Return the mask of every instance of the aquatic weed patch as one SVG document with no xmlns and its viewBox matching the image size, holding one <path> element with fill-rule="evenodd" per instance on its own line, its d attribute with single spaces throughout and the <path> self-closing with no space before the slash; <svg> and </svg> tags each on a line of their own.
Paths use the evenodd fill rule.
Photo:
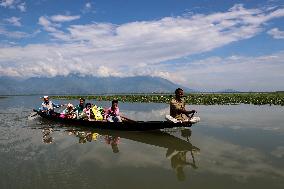
<svg viewBox="0 0 284 189">
<path fill-rule="evenodd" d="M 229 105 L 242 104 L 265 105 L 279 105 L 284 106 L 284 93 L 225 93 L 219 94 L 217 93 L 194 93 L 185 95 L 185 100 L 187 104 L 206 105 Z M 122 102 L 135 102 L 148 103 L 152 102 L 157 103 L 169 103 L 171 99 L 172 99 L 174 95 L 170 95 L 168 94 L 164 95 L 152 94 L 129 94 L 125 95 L 100 95 L 78 96 L 54 96 L 51 98 L 62 99 L 79 99 L 81 96 L 89 100 L 106 101 L 110 101 L 116 99 Z"/>
</svg>

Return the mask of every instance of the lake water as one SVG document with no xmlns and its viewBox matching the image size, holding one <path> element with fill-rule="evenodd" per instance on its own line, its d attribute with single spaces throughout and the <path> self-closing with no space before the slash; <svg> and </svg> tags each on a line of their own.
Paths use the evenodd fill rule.
<svg viewBox="0 0 284 189">
<path fill-rule="evenodd" d="M 188 129 L 173 129 L 165 131 L 145 132 L 122 132 L 79 129 L 68 127 L 63 127 L 55 123 L 46 122 L 39 118 L 27 119 L 33 109 L 42 103 L 38 96 L 14 96 L 0 99 L 0 189 L 15 189 L 88 188 L 208 188 L 258 188 L 284 188 L 284 107 L 278 106 L 261 106 L 245 105 L 223 106 L 190 106 L 197 111 L 202 121 Z M 169 112 L 169 106 L 164 104 L 119 103 L 120 109 L 124 115 L 136 120 L 163 120 L 165 115 Z M 95 102 L 101 106 L 109 106 L 110 102 Z M 54 102 L 65 103 L 68 101 L 55 100 Z M 76 104 L 76 100 L 71 102 Z"/>
</svg>

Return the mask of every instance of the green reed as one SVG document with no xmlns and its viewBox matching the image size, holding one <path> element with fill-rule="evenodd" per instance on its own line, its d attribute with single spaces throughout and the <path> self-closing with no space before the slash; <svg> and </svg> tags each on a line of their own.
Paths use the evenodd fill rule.
<svg viewBox="0 0 284 189">
<path fill-rule="evenodd" d="M 279 105 L 284 106 L 284 93 L 280 93 L 274 92 L 276 93 L 197 93 L 185 94 L 185 100 L 187 104 L 206 105 L 230 105 L 242 104 L 265 105 Z M 100 95 L 78 96 L 54 96 L 51 98 L 62 99 L 79 99 L 81 96 L 89 100 L 104 101 L 110 101 L 116 99 L 122 102 L 135 102 L 148 103 L 152 102 L 157 103 L 169 103 L 174 96 L 175 95 L 165 94 L 129 94 L 125 95 Z"/>
</svg>

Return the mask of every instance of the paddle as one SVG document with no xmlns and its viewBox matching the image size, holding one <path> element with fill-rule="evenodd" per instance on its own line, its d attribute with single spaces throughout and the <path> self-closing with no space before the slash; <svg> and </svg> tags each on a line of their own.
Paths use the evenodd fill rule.
<svg viewBox="0 0 284 189">
<path fill-rule="evenodd" d="M 124 119 L 125 120 L 129 121 L 130 122 L 137 122 L 133 120 L 120 115 L 120 117 Z"/>
<path fill-rule="evenodd" d="M 28 117 L 33 117 L 37 115 L 38 115 L 38 110 L 34 109 L 33 110 L 34 114 L 30 113 L 33 114 Z"/>
<path fill-rule="evenodd" d="M 192 113 L 189 117 L 190 119 L 195 115 L 193 114 L 198 113 L 196 111 Z"/>
</svg>

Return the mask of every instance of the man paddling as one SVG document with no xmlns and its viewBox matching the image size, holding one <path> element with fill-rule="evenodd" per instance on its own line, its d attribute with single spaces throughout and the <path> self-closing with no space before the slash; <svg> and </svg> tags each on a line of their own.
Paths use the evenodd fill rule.
<svg viewBox="0 0 284 189">
<path fill-rule="evenodd" d="M 41 106 L 40 111 L 45 112 L 45 113 L 50 115 L 55 113 L 54 110 L 54 108 L 58 108 L 63 106 L 65 105 L 62 105 L 56 104 L 51 101 L 50 101 L 48 96 L 44 96 L 43 98 L 43 102 Z"/>
<path fill-rule="evenodd" d="M 175 98 L 172 99 L 170 103 L 170 116 L 171 116 L 176 119 L 180 121 L 185 122 L 189 121 L 191 118 L 190 114 L 192 114 L 196 112 L 195 110 L 187 111 L 185 108 L 185 100 L 183 98 L 184 92 L 183 94 L 183 89 L 179 88 L 175 90 Z"/>
</svg>

